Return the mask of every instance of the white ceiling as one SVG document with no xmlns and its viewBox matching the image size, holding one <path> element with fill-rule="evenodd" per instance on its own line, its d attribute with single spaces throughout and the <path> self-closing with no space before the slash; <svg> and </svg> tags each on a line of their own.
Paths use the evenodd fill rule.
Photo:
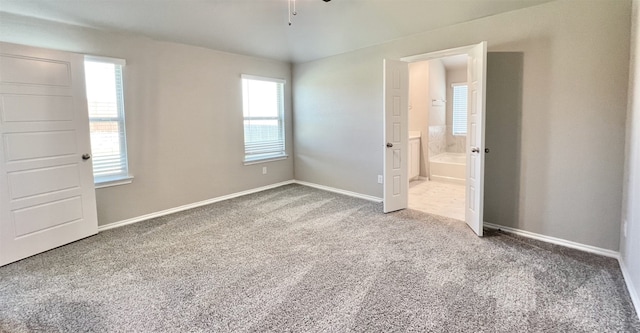
<svg viewBox="0 0 640 333">
<path fill-rule="evenodd" d="M 405 36 L 483 17 L 548 2 L 552 0 L 334 0 L 327 3 L 320 0 L 297 0 L 297 16 L 293 16 L 293 25 L 288 27 L 288 0 L 0 0 L 0 11 L 110 31 L 138 33 L 156 39 L 200 46 L 218 50 L 294 62 L 304 62 L 378 44 Z"/>
</svg>

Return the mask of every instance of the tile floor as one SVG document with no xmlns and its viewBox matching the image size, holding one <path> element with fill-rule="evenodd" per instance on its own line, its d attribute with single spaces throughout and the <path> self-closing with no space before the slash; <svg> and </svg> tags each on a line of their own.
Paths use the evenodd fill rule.
<svg viewBox="0 0 640 333">
<path fill-rule="evenodd" d="M 452 218 L 464 221 L 465 215 L 465 185 L 442 182 L 430 181 L 423 179 L 411 181 L 409 185 L 409 189 L 408 208 L 421 211 L 428 213 Z"/>
</svg>

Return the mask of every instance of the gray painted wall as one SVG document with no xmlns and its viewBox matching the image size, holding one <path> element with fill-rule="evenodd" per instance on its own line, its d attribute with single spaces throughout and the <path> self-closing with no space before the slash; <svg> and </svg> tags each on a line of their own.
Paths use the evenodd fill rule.
<svg viewBox="0 0 640 333">
<path fill-rule="evenodd" d="M 138 36 L 105 33 L 94 30 L 4 14 L 0 18 L 0 41 L 15 43 L 60 50 L 126 59 L 127 65 L 124 70 L 126 124 L 130 171 L 135 178 L 132 184 L 96 189 L 99 225 L 103 225 L 274 183 L 293 179 L 293 158 L 265 164 L 268 168 L 268 175 L 262 175 L 262 164 L 244 166 L 241 84 L 240 77 L 242 73 L 286 79 L 288 83 L 285 88 L 285 115 L 291 120 L 291 94 L 290 65 L 286 63 L 214 51 L 180 44 L 160 42 Z M 292 153 L 292 127 L 289 121 L 286 130 L 288 153 Z"/>
<path fill-rule="evenodd" d="M 623 229 L 621 233 L 621 253 L 622 261 L 628 274 L 626 281 L 633 287 L 629 291 L 635 296 L 636 308 L 640 317 L 640 186 L 640 1 L 634 0 L 633 5 L 631 65 L 631 69 L 629 85 L 629 98 L 627 122 L 627 144 L 625 164 L 625 192 L 623 206 L 623 221 L 627 221 L 626 237 Z"/>
<path fill-rule="evenodd" d="M 384 58 L 397 59 L 406 56 L 488 41 L 489 51 L 520 52 L 524 54 L 519 169 L 518 173 L 507 178 L 499 175 L 497 170 L 486 170 L 487 174 L 518 189 L 516 219 L 499 220 L 503 225 L 612 250 L 618 250 L 622 196 L 624 140 L 628 70 L 631 2 L 627 1 L 556 1 L 534 7 L 485 18 L 415 35 L 388 43 L 312 62 L 294 65 L 293 75 L 295 84 L 294 118 L 295 174 L 296 179 L 375 196 L 382 197 L 382 185 L 376 183 L 376 177 L 383 171 L 382 64 Z"/>
</svg>

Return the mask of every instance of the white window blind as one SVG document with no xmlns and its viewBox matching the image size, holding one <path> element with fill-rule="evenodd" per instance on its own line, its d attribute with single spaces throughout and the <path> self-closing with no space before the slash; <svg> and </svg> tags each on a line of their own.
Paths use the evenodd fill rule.
<svg viewBox="0 0 640 333">
<path fill-rule="evenodd" d="M 453 92 L 452 105 L 452 129 L 453 135 L 466 135 L 467 131 L 467 108 L 468 100 L 467 96 L 468 92 L 468 87 L 466 83 L 464 84 L 453 84 L 452 87 Z"/>
<path fill-rule="evenodd" d="M 86 89 L 89 115 L 91 144 L 94 179 L 95 184 L 115 181 L 129 178 L 126 143 L 123 92 L 122 68 L 125 61 L 118 59 L 92 57 L 86 56 L 85 61 L 85 71 Z"/>
<path fill-rule="evenodd" d="M 284 80 L 245 75 L 242 75 L 244 132 L 245 163 L 285 157 L 284 112 Z"/>
</svg>

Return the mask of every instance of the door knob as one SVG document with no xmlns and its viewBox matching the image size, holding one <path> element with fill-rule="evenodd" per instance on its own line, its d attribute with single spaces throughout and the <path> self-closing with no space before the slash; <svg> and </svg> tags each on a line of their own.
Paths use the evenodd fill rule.
<svg viewBox="0 0 640 333">
<path fill-rule="evenodd" d="M 479 153 L 480 151 L 481 150 L 477 147 L 471 147 L 471 152 L 474 153 Z"/>
<path fill-rule="evenodd" d="M 86 153 L 82 155 L 82 159 L 85 160 L 87 160 L 91 158 L 91 155 L 87 153 Z"/>
<path fill-rule="evenodd" d="M 390 148 L 394 146 L 393 145 L 392 143 L 388 143 L 387 142 L 386 147 Z"/>
</svg>

